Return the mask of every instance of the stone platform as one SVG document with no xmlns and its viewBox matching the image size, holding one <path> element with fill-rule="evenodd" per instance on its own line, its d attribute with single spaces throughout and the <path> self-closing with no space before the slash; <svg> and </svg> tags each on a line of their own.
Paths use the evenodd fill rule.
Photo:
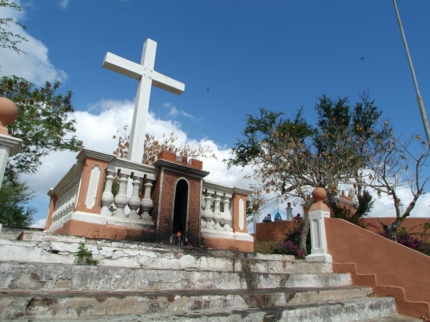
<svg viewBox="0 0 430 322">
<path fill-rule="evenodd" d="M 0 240 L 0 320 L 65 321 L 273 321 L 385 321 L 420 321 L 416 319 L 397 316 L 393 297 L 373 297 L 371 288 L 351 286 L 350 274 L 333 274 L 331 264 L 299 261 L 290 256 L 272 255 L 151 244 L 96 240 L 34 232 L 24 232 L 18 240 Z M 97 266 L 75 265 L 74 260 L 81 241 L 99 262 Z"/>
</svg>

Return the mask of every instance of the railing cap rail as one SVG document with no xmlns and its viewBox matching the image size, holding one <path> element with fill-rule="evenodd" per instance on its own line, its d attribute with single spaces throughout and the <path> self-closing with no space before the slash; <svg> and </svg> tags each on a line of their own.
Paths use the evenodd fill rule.
<svg viewBox="0 0 430 322">
<path fill-rule="evenodd" d="M 234 194 L 236 193 L 245 195 L 249 195 L 253 192 L 252 191 L 251 189 L 242 188 L 238 187 L 225 185 L 205 180 L 203 180 L 203 192 L 206 188 L 207 189 L 214 192 L 215 191 L 225 193 Z"/>
</svg>

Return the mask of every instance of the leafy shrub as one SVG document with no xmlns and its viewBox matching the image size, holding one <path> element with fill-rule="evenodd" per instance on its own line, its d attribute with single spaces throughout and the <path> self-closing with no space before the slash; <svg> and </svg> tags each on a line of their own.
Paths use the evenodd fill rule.
<svg viewBox="0 0 430 322">
<path fill-rule="evenodd" d="M 81 242 L 79 244 L 78 251 L 75 255 L 75 263 L 81 265 L 96 265 L 98 264 L 98 260 L 93 259 L 92 254 L 92 252 L 88 250 L 85 246 L 85 243 Z"/>
<path fill-rule="evenodd" d="M 413 233 L 406 231 L 405 227 L 401 227 L 397 232 L 397 242 L 407 247 L 427 255 L 430 256 L 430 244 L 422 240 L 420 240 L 414 237 L 417 233 Z M 366 225 L 376 229 L 376 233 L 383 237 L 387 238 L 387 233 L 383 229 L 373 224 L 369 223 Z"/>
<path fill-rule="evenodd" d="M 293 220 L 294 224 L 293 228 L 287 231 L 285 240 L 277 245 L 277 246 L 273 248 L 272 253 L 275 254 L 289 255 L 293 255 L 298 258 L 304 258 L 304 253 L 300 249 L 300 236 L 304 226 L 304 221 L 299 217 L 295 217 Z M 310 253 L 310 237 L 308 233 L 307 243 L 308 253 Z"/>
</svg>

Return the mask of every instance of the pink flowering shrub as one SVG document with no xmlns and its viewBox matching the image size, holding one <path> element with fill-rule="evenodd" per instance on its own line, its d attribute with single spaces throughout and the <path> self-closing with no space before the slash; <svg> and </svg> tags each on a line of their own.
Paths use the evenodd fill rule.
<svg viewBox="0 0 430 322">
<path fill-rule="evenodd" d="M 292 220 L 294 221 L 294 226 L 292 230 L 287 231 L 285 240 L 276 246 L 272 248 L 272 253 L 276 254 L 289 255 L 293 255 L 298 258 L 304 258 L 304 254 L 302 250 L 300 250 L 300 236 L 303 229 L 304 223 L 300 217 L 296 217 Z M 308 253 L 310 250 L 310 239 L 308 234 L 307 243 Z"/>
<path fill-rule="evenodd" d="M 409 248 L 413 249 L 422 253 L 430 256 L 430 244 L 422 240 L 420 240 L 414 237 L 412 233 L 406 231 L 406 230 L 403 226 L 397 233 L 397 242 Z M 373 224 L 369 223 L 366 225 L 372 227 L 378 230 L 375 232 L 381 236 L 388 238 L 386 232 L 379 227 Z"/>
</svg>

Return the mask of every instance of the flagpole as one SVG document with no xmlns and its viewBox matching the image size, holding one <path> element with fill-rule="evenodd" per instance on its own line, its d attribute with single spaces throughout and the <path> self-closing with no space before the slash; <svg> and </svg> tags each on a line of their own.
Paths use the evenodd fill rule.
<svg viewBox="0 0 430 322">
<path fill-rule="evenodd" d="M 418 104 L 420 111 L 423 124 L 428 143 L 430 143 L 430 132 L 429 125 L 425 110 L 423 101 L 419 90 L 418 83 L 416 77 L 409 50 L 402 24 L 400 16 L 397 5 L 396 0 L 393 0 L 393 2 L 396 13 L 399 26 L 405 49 L 411 72 L 416 92 L 417 96 Z"/>
</svg>

